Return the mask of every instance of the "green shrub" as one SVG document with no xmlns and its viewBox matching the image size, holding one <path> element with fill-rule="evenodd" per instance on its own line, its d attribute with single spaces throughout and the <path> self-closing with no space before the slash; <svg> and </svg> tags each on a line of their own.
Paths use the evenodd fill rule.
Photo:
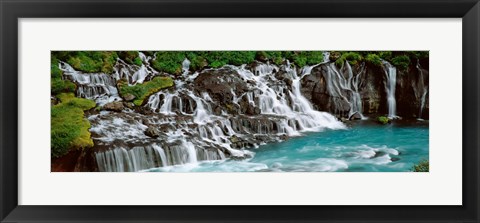
<svg viewBox="0 0 480 223">
<path fill-rule="evenodd" d="M 151 81 L 145 82 L 141 84 L 137 84 L 133 86 L 128 86 L 128 84 L 124 82 L 119 82 L 118 86 L 120 90 L 120 94 L 122 95 L 130 94 L 134 95 L 136 99 L 132 102 L 136 105 L 139 106 L 143 104 L 145 99 L 146 99 L 151 95 L 161 90 L 162 89 L 170 87 L 174 85 L 173 79 L 169 77 L 154 77 Z"/>
<path fill-rule="evenodd" d="M 256 52 L 254 51 L 225 51 L 224 56 L 225 54 L 226 59 L 228 62 L 228 64 L 239 66 L 239 65 L 252 63 L 255 59 L 255 56 Z"/>
<path fill-rule="evenodd" d="M 323 62 L 324 58 L 323 56 L 323 52 L 321 51 L 306 51 L 305 53 L 307 57 L 307 65 L 314 65 Z"/>
<path fill-rule="evenodd" d="M 51 107 L 51 157 L 59 157 L 67 154 L 70 150 L 88 148 L 93 146 L 93 142 L 90 136 L 89 127 L 90 129 L 90 124 L 87 119 L 84 118 L 84 110 L 88 110 L 95 107 L 95 101 L 75 97 L 73 93 L 62 93 L 56 96 L 62 101 L 58 104 Z"/>
<path fill-rule="evenodd" d="M 117 53 L 112 51 L 55 51 L 51 53 L 59 59 L 66 62 L 71 65 L 74 69 L 88 73 L 96 73 L 100 72 L 107 73 L 112 73 L 115 64 L 118 57 Z"/>
<path fill-rule="evenodd" d="M 207 66 L 208 64 L 207 60 L 203 57 L 201 52 L 197 52 L 191 51 L 193 52 L 188 52 L 187 51 L 186 56 L 190 62 L 190 69 L 194 71 L 200 70 Z"/>
<path fill-rule="evenodd" d="M 427 160 L 423 160 L 421 161 L 417 164 L 416 164 L 412 167 L 412 171 L 415 172 L 429 172 L 429 161 Z"/>
<path fill-rule="evenodd" d="M 296 64 L 299 67 L 303 67 L 307 65 L 307 63 L 308 59 L 307 59 L 306 55 L 302 54 L 303 53 L 299 53 L 293 57 L 293 61 L 295 65 Z"/>
<path fill-rule="evenodd" d="M 191 62 L 190 69 L 194 71 L 203 69 L 205 67 L 217 68 L 227 65 L 235 65 L 237 66 L 252 63 L 255 59 L 263 61 L 268 60 L 275 64 L 280 65 L 286 58 L 297 65 L 297 66 L 302 67 L 306 65 L 312 65 L 320 63 L 323 61 L 323 51 L 300 51 L 296 52 L 292 51 L 165 51 L 162 52 L 157 52 L 157 57 L 152 63 L 152 67 L 157 70 L 172 74 L 180 74 L 182 71 L 182 63 L 186 57 Z"/>
<path fill-rule="evenodd" d="M 152 67 L 159 71 L 164 72 L 171 74 L 181 74 L 182 70 L 182 62 L 186 59 L 185 52 L 181 51 L 160 51 L 156 53 L 156 59 L 152 61 Z"/>
<path fill-rule="evenodd" d="M 343 66 L 345 62 L 346 61 L 350 62 L 349 63 L 349 64 L 354 65 L 356 64 L 363 59 L 363 58 L 359 52 L 340 52 L 342 53 L 340 57 L 335 61 L 336 65 L 341 66 Z"/>
<path fill-rule="evenodd" d="M 143 62 L 140 57 L 136 57 L 133 62 L 133 64 L 138 65 L 136 66 L 140 66 L 144 63 Z"/>
<path fill-rule="evenodd" d="M 382 124 L 388 124 L 390 120 L 386 117 L 385 116 L 381 116 L 377 118 L 377 121 Z"/>
<path fill-rule="evenodd" d="M 365 58 L 366 61 L 378 66 L 380 66 L 382 64 L 382 60 L 381 60 L 380 56 L 379 56 L 376 54 L 368 54 Z"/>
<path fill-rule="evenodd" d="M 379 51 L 378 53 L 379 57 L 385 60 L 391 60 L 392 56 L 392 52 L 390 51 Z"/>
<path fill-rule="evenodd" d="M 400 56 L 395 56 L 391 61 L 393 65 L 402 69 L 407 69 L 410 63 L 410 58 L 406 55 L 398 55 Z"/>
<path fill-rule="evenodd" d="M 256 51 L 203 51 L 205 52 L 201 52 L 201 56 L 207 60 L 208 64 L 209 67 L 216 68 L 229 64 L 232 65 L 236 65 L 238 66 L 244 64 L 248 64 L 254 61 L 256 56 Z"/>
</svg>

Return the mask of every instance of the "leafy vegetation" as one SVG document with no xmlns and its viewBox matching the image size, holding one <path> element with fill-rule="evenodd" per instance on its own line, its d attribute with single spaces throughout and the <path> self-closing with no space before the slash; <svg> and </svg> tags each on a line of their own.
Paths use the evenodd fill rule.
<svg viewBox="0 0 480 223">
<path fill-rule="evenodd" d="M 60 93 L 57 97 L 62 101 L 58 104 L 51 107 L 51 157 L 59 157 L 65 155 L 72 149 L 79 149 L 88 148 L 93 146 L 93 142 L 90 136 L 90 132 L 87 130 L 90 128 L 90 124 L 87 119 L 84 118 L 84 110 L 88 110 L 95 107 L 95 101 L 75 97 L 73 93 Z"/>
<path fill-rule="evenodd" d="M 90 73 L 99 73 L 97 72 L 111 73 L 113 72 L 113 68 L 115 64 L 118 57 L 117 53 L 112 51 L 56 51 L 51 53 L 57 58 L 70 64 L 74 69 L 85 72 Z"/>
<path fill-rule="evenodd" d="M 412 167 L 412 171 L 415 172 L 429 172 L 429 161 L 427 160 L 423 160 L 421 161 L 417 164 L 416 164 Z"/>
<path fill-rule="evenodd" d="M 208 66 L 214 68 L 220 67 L 228 64 L 235 65 L 239 65 L 246 64 L 250 63 L 254 61 L 256 57 L 256 52 L 254 51 L 203 51 L 205 52 L 201 52 L 201 53 L 208 63 Z"/>
<path fill-rule="evenodd" d="M 379 51 L 378 54 L 379 57 L 385 60 L 391 60 L 392 56 L 392 51 Z"/>
<path fill-rule="evenodd" d="M 385 125 L 386 124 L 388 124 L 390 120 L 386 117 L 385 116 L 381 116 L 377 118 L 377 122 L 378 122 Z"/>
<path fill-rule="evenodd" d="M 299 51 L 301 52 L 296 52 L 292 55 L 288 55 L 291 60 L 299 67 L 303 67 L 307 65 L 312 65 L 317 64 L 323 62 L 323 52 L 321 51 Z"/>
<path fill-rule="evenodd" d="M 202 55 L 200 52 L 186 52 L 186 56 L 190 61 L 190 69 L 195 70 L 200 70 L 207 66 L 208 64 L 207 60 Z"/>
<path fill-rule="evenodd" d="M 173 86 L 174 83 L 172 78 L 168 77 L 155 77 L 150 81 L 139 84 L 132 86 L 128 86 L 127 82 L 119 82 L 118 86 L 120 90 L 121 95 L 131 94 L 135 96 L 136 99 L 132 102 L 136 105 L 139 106 L 143 104 L 145 99 L 152 94 L 157 92 L 162 89 Z"/>
<path fill-rule="evenodd" d="M 381 57 L 380 56 L 376 54 L 370 54 L 372 53 L 368 54 L 367 55 L 365 58 L 366 61 L 371 63 L 377 66 L 380 66 L 382 63 Z"/>
<path fill-rule="evenodd" d="M 405 55 L 398 55 L 400 56 L 395 56 L 391 61 L 393 65 L 402 69 L 407 69 L 410 63 L 410 59 L 409 56 Z"/>
<path fill-rule="evenodd" d="M 279 65 L 283 63 L 285 56 L 283 52 L 281 51 L 258 51 L 257 54 L 257 59 L 262 60 L 268 60 L 277 65 Z"/>
<path fill-rule="evenodd" d="M 58 66 L 59 62 L 55 57 L 52 57 L 51 62 L 51 94 L 54 95 L 64 92 L 74 92 L 75 88 L 76 88 L 75 84 L 68 80 L 63 80 L 62 77 L 62 72 Z"/>
<path fill-rule="evenodd" d="M 354 52 L 340 51 L 331 51 L 331 57 L 335 62 L 337 66 L 343 66 L 346 60 L 352 65 L 359 63 L 357 62 L 363 61 L 371 63 L 377 66 L 382 66 L 382 59 L 390 62 L 399 69 L 406 70 L 411 64 L 412 60 L 428 58 L 430 52 L 426 51 L 358 51 Z"/>
<path fill-rule="evenodd" d="M 155 60 L 152 61 L 152 67 L 159 71 L 171 74 L 182 74 L 182 63 L 186 58 L 191 62 L 190 69 L 195 71 L 203 69 L 207 67 L 214 68 L 221 67 L 228 64 L 235 65 L 249 64 L 256 60 L 263 61 L 267 61 L 279 65 L 287 60 L 299 67 L 321 63 L 323 60 L 323 51 L 160 51 L 156 52 L 150 51 L 143 51 L 144 54 L 151 56 L 156 55 Z M 57 58 L 68 63 L 78 70 L 85 72 L 99 72 L 112 73 L 117 57 L 130 64 L 143 65 L 138 51 L 120 51 L 116 52 L 108 51 L 57 51 L 52 54 Z M 400 69 L 407 69 L 412 60 L 427 58 L 430 52 L 426 51 L 332 51 L 330 56 L 337 66 L 343 66 L 346 60 L 353 65 L 363 61 L 371 63 L 377 66 L 381 66 L 381 60 L 387 60 Z M 54 83 L 56 92 L 60 89 L 68 89 L 71 85 L 64 87 L 63 82 L 57 81 Z"/>
<path fill-rule="evenodd" d="M 182 70 L 182 62 L 184 61 L 185 57 L 185 53 L 181 51 L 162 51 L 156 53 L 156 59 L 152 61 L 152 67 L 159 71 L 160 71 L 172 74 L 180 74 Z"/>
<path fill-rule="evenodd" d="M 358 52 L 343 52 L 340 57 L 335 61 L 336 65 L 341 66 L 343 66 L 346 60 L 347 61 L 348 61 L 350 65 L 354 65 L 356 64 L 363 59 L 362 55 Z"/>
<path fill-rule="evenodd" d="M 120 51 L 118 54 L 119 57 L 126 62 L 132 64 L 136 64 L 134 65 L 140 66 L 142 65 L 142 61 L 140 57 L 139 56 L 139 52 L 137 51 Z"/>
<path fill-rule="evenodd" d="M 323 61 L 323 51 L 239 51 L 163 51 L 157 53 L 156 59 L 152 62 L 152 66 L 156 69 L 160 71 L 172 74 L 181 74 L 182 63 L 186 57 L 191 62 L 190 69 L 195 70 L 200 70 L 206 67 L 217 68 L 228 64 L 237 66 L 251 63 L 256 60 L 265 61 L 270 61 L 275 64 L 280 65 L 286 58 L 300 67 L 317 64 Z"/>
</svg>

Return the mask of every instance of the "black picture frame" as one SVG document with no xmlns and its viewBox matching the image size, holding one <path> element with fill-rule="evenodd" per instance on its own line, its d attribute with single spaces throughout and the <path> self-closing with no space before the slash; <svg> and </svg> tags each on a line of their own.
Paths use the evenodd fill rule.
<svg viewBox="0 0 480 223">
<path fill-rule="evenodd" d="M 479 123 L 479 77 L 480 5 L 477 0 L 291 0 L 141 0 L 120 0 L 116 1 L 102 0 L 0 0 L 0 34 L 1 38 L 0 53 L 0 107 L 0 222 L 243 222 L 443 222 L 479 222 L 479 170 L 480 165 L 478 133 Z M 463 205 L 459 206 L 40 206 L 28 206 L 18 205 L 18 158 L 17 153 L 18 141 L 18 78 L 17 74 L 18 56 L 18 18 L 75 18 L 77 17 L 100 18 L 111 17 L 115 18 L 152 17 L 210 17 L 214 18 L 237 17 L 263 18 L 268 17 L 293 17 L 374 18 L 463 18 L 462 28 L 463 54 L 463 102 Z"/>
</svg>

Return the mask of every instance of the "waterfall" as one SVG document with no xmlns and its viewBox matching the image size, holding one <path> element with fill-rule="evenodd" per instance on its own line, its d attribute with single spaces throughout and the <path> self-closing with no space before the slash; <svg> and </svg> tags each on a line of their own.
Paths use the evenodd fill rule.
<svg viewBox="0 0 480 223">
<path fill-rule="evenodd" d="M 420 102 L 418 118 L 419 120 L 423 120 L 422 117 L 425 106 L 426 97 L 428 93 L 428 85 L 426 85 L 424 80 L 425 75 L 428 75 L 428 71 L 425 71 L 421 66 L 419 60 L 417 60 L 417 63 L 416 67 L 418 71 L 418 80 L 416 80 L 416 85 L 415 82 L 412 82 L 412 86 L 414 90 L 415 95 Z"/>
<path fill-rule="evenodd" d="M 385 84 L 387 95 L 388 114 L 388 118 L 393 119 L 393 118 L 397 118 L 396 113 L 396 101 L 395 97 L 396 79 L 396 75 L 397 71 L 395 67 L 388 62 L 382 59 L 383 67 L 386 77 L 386 84 Z"/>
<path fill-rule="evenodd" d="M 323 54 L 323 63 L 327 63 L 330 62 L 330 53 L 329 51 L 325 51 L 321 54 Z"/>
<path fill-rule="evenodd" d="M 144 55 L 143 53 L 139 52 L 139 56 L 143 62 L 141 66 L 127 63 L 120 59 L 117 59 L 117 61 L 113 68 L 114 70 L 112 74 L 100 73 L 84 73 L 76 70 L 68 64 L 64 62 L 59 62 L 59 68 L 62 70 L 65 77 L 73 82 L 77 85 L 77 90 L 76 95 L 79 97 L 95 100 L 98 105 L 104 105 L 107 103 L 115 101 L 121 101 L 116 85 L 118 80 L 123 79 L 127 80 L 129 85 L 133 85 L 143 83 L 146 78 L 155 76 L 159 73 L 148 64 L 151 58 Z"/>
<path fill-rule="evenodd" d="M 325 66 L 327 70 L 325 76 L 327 87 L 328 94 L 333 97 L 334 107 L 338 110 L 343 110 L 344 103 L 348 104 L 349 108 L 348 117 L 349 118 L 355 114 L 360 114 L 361 119 L 365 119 L 363 112 L 361 96 L 359 92 L 360 87 L 361 83 L 361 78 L 365 71 L 365 66 L 362 64 L 358 73 L 354 74 L 351 66 L 347 60 L 343 68 L 344 72 L 337 68 L 336 63 L 327 63 Z"/>
<path fill-rule="evenodd" d="M 119 112 L 102 111 L 87 117 L 91 124 L 92 137 L 95 141 L 94 157 L 99 171 L 118 172 L 139 171 L 176 165 L 193 164 L 207 160 L 220 160 L 229 158 L 242 159 L 252 157 L 255 153 L 247 149 L 264 143 L 284 140 L 287 136 L 298 136 L 308 131 L 321 131 L 325 129 L 344 129 L 344 125 L 329 113 L 316 111 L 300 91 L 300 80 L 310 74 L 315 65 L 299 69 L 289 63 L 279 66 L 263 63 L 259 63 L 252 67 L 227 65 L 221 68 L 204 70 L 193 74 L 189 72 L 190 61 L 186 58 L 182 63 L 182 75 L 170 75 L 175 81 L 175 91 L 162 90 L 151 95 L 143 107 L 151 113 L 146 114 L 129 110 Z M 117 81 L 123 79 L 130 85 L 140 84 L 158 74 L 150 65 L 151 58 L 140 53 L 142 65 L 131 65 L 119 59 L 114 67 L 113 74 L 98 73 L 88 74 L 76 71 L 66 63 L 59 63 L 66 77 L 76 83 L 78 87 L 77 96 L 92 99 L 101 105 L 116 100 L 121 100 L 116 89 Z M 202 75 L 208 75 L 207 79 L 215 81 L 225 90 L 221 98 L 202 88 L 195 87 L 197 80 Z M 343 87 L 355 93 L 358 88 L 358 75 L 351 74 Z M 207 72 L 223 71 L 222 75 L 212 76 Z M 356 101 L 352 101 L 354 110 L 361 110 Z M 147 130 L 156 133 L 155 137 L 147 136 Z M 285 79 L 276 79 L 278 74 L 285 75 Z M 242 90 L 237 90 L 236 84 L 243 85 Z"/>
<path fill-rule="evenodd" d="M 142 65 L 139 66 L 134 64 L 130 64 L 118 58 L 115 66 L 114 67 L 114 71 L 112 75 L 114 76 L 116 80 L 124 79 L 127 80 L 129 85 L 134 85 L 138 83 L 143 83 L 146 78 L 155 76 L 159 73 L 150 66 L 151 57 L 145 55 L 141 52 L 139 52 L 139 56 L 142 61 Z"/>
<path fill-rule="evenodd" d="M 188 74 L 189 67 L 191 62 L 190 62 L 186 57 L 182 63 L 182 70 L 184 75 Z"/>
<path fill-rule="evenodd" d="M 252 90 L 259 93 L 255 95 L 258 99 L 258 106 L 261 110 L 261 114 L 268 114 L 284 116 L 299 124 L 300 128 L 296 131 L 286 131 L 293 135 L 297 135 L 302 131 L 317 131 L 326 128 L 336 129 L 343 128 L 343 124 L 337 121 L 335 117 L 328 113 L 324 112 L 315 111 L 310 103 L 300 92 L 300 80 L 304 75 L 309 75 L 314 66 L 305 67 L 299 77 L 295 68 L 288 63 L 284 68 L 292 81 L 291 91 L 287 86 L 271 84 L 278 81 L 272 73 L 279 70 L 277 66 L 266 64 L 262 64 L 255 69 L 257 76 L 243 66 L 239 67 L 232 66 L 245 81 L 255 83 Z M 291 105 L 288 103 L 287 98 L 294 103 Z"/>
<path fill-rule="evenodd" d="M 84 73 L 76 70 L 72 68 L 68 63 L 60 62 L 58 67 L 62 70 L 65 77 L 73 82 L 77 85 L 76 95 L 79 97 L 95 100 L 98 104 L 103 105 L 107 103 L 112 101 L 121 100 L 118 93 L 116 86 L 116 80 L 111 76 L 107 74 L 103 73 Z"/>
</svg>

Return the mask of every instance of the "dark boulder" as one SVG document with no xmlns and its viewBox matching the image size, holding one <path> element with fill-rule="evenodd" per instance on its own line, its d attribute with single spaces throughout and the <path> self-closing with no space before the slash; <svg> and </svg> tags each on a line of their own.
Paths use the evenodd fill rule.
<svg viewBox="0 0 480 223">
<path fill-rule="evenodd" d="M 233 100 L 234 98 L 239 96 L 248 91 L 247 83 L 244 81 L 234 69 L 228 67 L 212 70 L 207 70 L 203 72 L 195 79 L 194 84 L 194 88 L 199 92 L 207 92 L 215 104 L 222 107 L 214 112 L 219 112 L 222 110 L 226 111 L 231 114 L 240 114 L 241 108 Z"/>
<path fill-rule="evenodd" d="M 115 102 L 111 102 L 104 105 L 103 108 L 104 109 L 108 111 L 121 112 L 124 108 L 124 106 L 122 102 L 116 101 Z"/>
<path fill-rule="evenodd" d="M 136 97 L 132 94 L 128 93 L 124 95 L 123 98 L 124 100 L 129 102 L 134 100 Z"/>
<path fill-rule="evenodd" d="M 150 137 L 155 138 L 159 137 L 160 136 L 160 132 L 154 127 L 150 126 L 144 131 L 144 134 Z"/>
<path fill-rule="evenodd" d="M 356 113 L 352 114 L 349 119 L 350 120 L 361 120 L 362 118 L 361 113 L 360 115 L 357 111 Z"/>
</svg>

